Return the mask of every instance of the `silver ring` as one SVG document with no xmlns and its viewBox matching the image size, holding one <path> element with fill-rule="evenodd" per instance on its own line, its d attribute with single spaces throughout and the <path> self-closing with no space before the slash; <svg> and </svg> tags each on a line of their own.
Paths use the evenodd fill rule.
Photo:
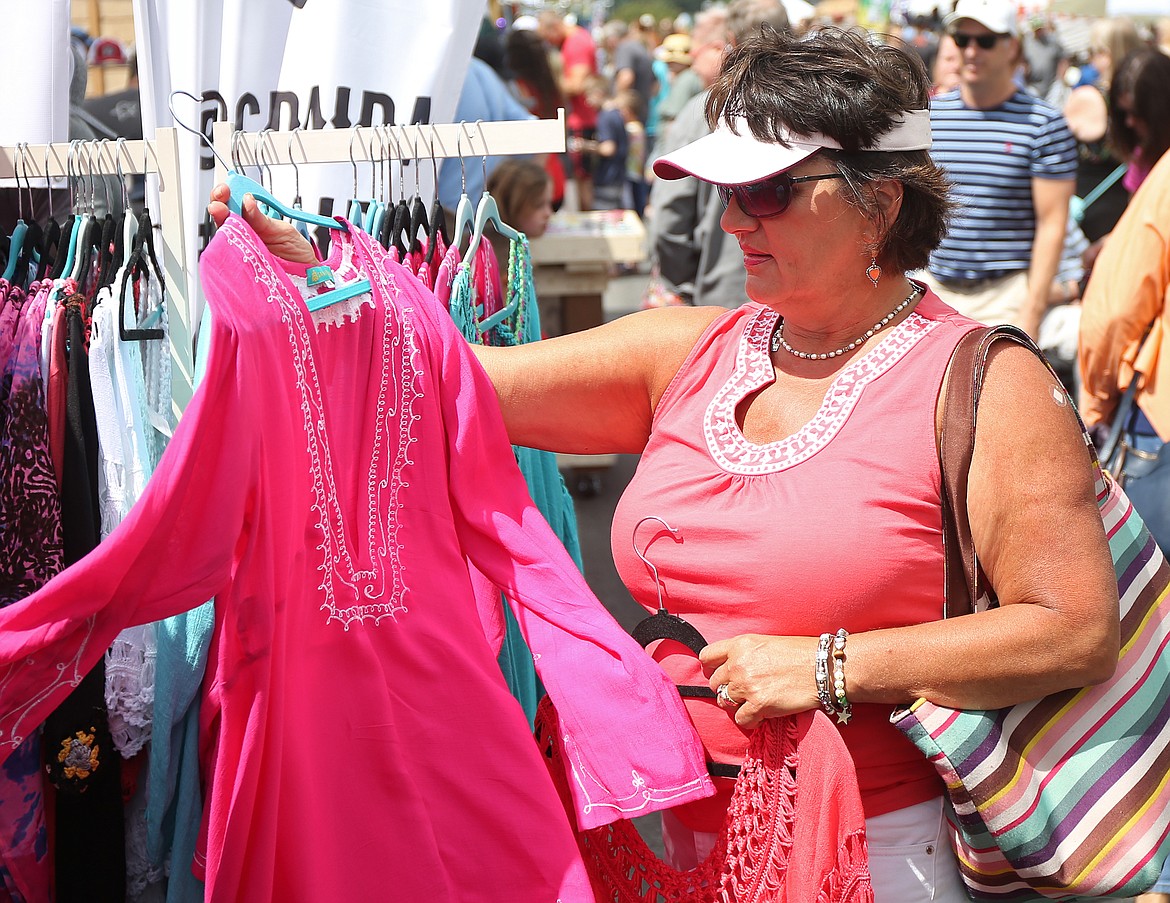
<svg viewBox="0 0 1170 903">
<path fill-rule="evenodd" d="M 724 683 L 719 686 L 716 691 L 716 701 L 719 706 L 726 709 L 737 709 L 742 703 L 731 699 L 728 692 L 728 684 Z"/>
</svg>

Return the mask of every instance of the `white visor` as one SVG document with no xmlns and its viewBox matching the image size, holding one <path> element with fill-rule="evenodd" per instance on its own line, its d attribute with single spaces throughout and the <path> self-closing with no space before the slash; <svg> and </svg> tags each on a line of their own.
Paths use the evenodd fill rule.
<svg viewBox="0 0 1170 903">
<path fill-rule="evenodd" d="M 838 141 L 823 135 L 796 135 L 784 130 L 780 135 L 789 145 L 757 139 L 752 133 L 745 118 L 738 118 L 735 132 L 726 121 L 721 121 L 713 132 L 657 159 L 653 165 L 655 176 L 669 180 L 693 176 L 703 181 L 726 185 L 750 184 L 788 170 L 821 149 L 842 149 Z M 906 151 L 930 149 L 931 143 L 930 115 L 928 109 L 904 112 L 902 121 L 880 137 L 876 145 L 865 149 L 872 151 Z"/>
</svg>

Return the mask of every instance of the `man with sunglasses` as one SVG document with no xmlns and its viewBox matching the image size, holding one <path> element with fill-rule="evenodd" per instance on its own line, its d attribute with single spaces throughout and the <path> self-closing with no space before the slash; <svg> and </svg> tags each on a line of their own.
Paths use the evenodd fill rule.
<svg viewBox="0 0 1170 903">
<path fill-rule="evenodd" d="M 1035 336 L 1048 305 L 1051 284 L 1057 272 L 1066 231 L 1068 204 L 1075 188 L 1076 144 L 1059 110 L 1023 90 L 1015 77 L 1022 60 L 1016 7 L 1012 0 L 961 0 L 945 23 L 962 56 L 959 88 L 932 99 L 931 116 L 934 143 L 931 154 L 953 183 L 957 209 L 946 238 L 930 258 L 928 282 L 945 301 L 967 315 L 988 323 L 1013 322 Z"/>
</svg>

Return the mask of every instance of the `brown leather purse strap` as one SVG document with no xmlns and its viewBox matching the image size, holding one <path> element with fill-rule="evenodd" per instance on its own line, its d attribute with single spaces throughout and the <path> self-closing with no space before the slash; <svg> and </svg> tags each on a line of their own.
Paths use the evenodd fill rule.
<svg viewBox="0 0 1170 903">
<path fill-rule="evenodd" d="M 942 414 L 937 440 L 943 491 L 942 496 L 945 584 L 944 617 L 948 618 L 971 613 L 979 596 L 979 568 L 967 512 L 968 483 L 974 447 L 978 403 L 991 345 L 999 340 L 1010 340 L 1029 348 L 1047 365 L 1040 350 L 1026 333 L 1013 326 L 975 328 L 960 339 L 948 365 Z"/>
</svg>

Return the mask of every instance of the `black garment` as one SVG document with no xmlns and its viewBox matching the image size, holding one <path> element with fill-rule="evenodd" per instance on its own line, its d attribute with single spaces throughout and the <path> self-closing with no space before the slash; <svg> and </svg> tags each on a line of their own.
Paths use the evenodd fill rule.
<svg viewBox="0 0 1170 903">
<path fill-rule="evenodd" d="M 1122 184 L 1123 178 L 1118 179 L 1087 208 L 1080 226 L 1087 239 L 1092 243 L 1111 232 L 1129 202 L 1129 194 Z M 1076 175 L 1076 196 L 1085 198 L 1118 167 L 1119 162 L 1106 151 L 1102 141 L 1093 145 L 1078 144 L 1078 163 Z"/>
<path fill-rule="evenodd" d="M 120 754 L 113 746 L 104 694 L 105 674 L 103 658 L 44 723 L 43 748 L 48 776 L 56 787 L 55 860 L 56 903 L 124 903 L 126 890 L 125 837 Z M 77 294 L 66 302 L 68 345 L 67 409 L 62 494 L 62 536 L 66 566 L 80 560 L 100 542 L 100 520 L 97 479 L 98 455 L 96 419 L 88 366 L 84 298 Z"/>
</svg>

